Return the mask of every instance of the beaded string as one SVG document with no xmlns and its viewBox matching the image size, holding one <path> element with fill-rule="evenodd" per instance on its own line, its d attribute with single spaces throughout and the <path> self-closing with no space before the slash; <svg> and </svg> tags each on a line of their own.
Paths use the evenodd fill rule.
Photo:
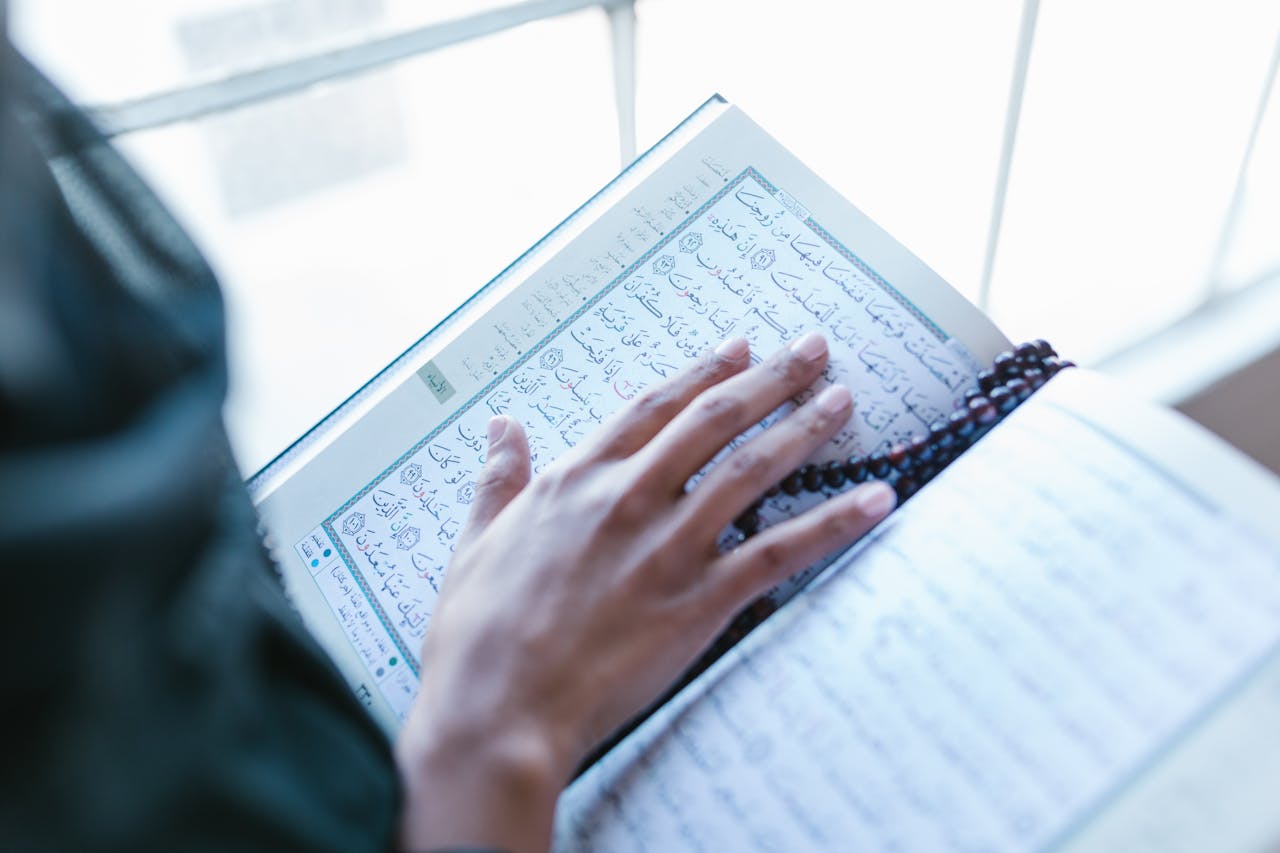
<svg viewBox="0 0 1280 853">
<path fill-rule="evenodd" d="M 966 391 L 963 400 L 949 417 L 933 422 L 926 436 L 913 436 L 884 450 L 822 465 L 805 465 L 795 470 L 768 491 L 732 523 L 741 542 L 760 531 L 761 523 L 759 512 L 766 499 L 782 494 L 795 496 L 803 491 L 828 494 L 848 484 L 856 484 L 875 479 L 886 481 L 896 490 L 899 502 L 905 501 L 1054 375 L 1064 369 L 1075 366 L 1073 362 L 1059 358 L 1052 346 L 1043 340 L 1036 340 L 996 355 L 991 368 L 977 373 L 977 386 Z"/>
<path fill-rule="evenodd" d="M 977 374 L 977 387 L 968 390 L 952 415 L 931 425 L 927 436 L 914 436 L 883 451 L 820 465 L 805 465 L 789 474 L 733 522 L 740 543 L 761 530 L 759 511 L 766 499 L 782 493 L 795 496 L 804 491 L 830 494 L 844 486 L 879 479 L 891 483 L 902 502 L 908 498 L 1060 370 L 1075 366 L 1073 362 L 1059 359 L 1053 348 L 1044 340 L 1038 340 L 997 355 L 991 368 Z M 729 650 L 777 609 L 778 603 L 764 595 L 743 609 L 680 679 L 652 707 L 659 707 Z M 638 725 L 643 713 L 600 746 L 578 769 L 582 772 Z"/>
</svg>

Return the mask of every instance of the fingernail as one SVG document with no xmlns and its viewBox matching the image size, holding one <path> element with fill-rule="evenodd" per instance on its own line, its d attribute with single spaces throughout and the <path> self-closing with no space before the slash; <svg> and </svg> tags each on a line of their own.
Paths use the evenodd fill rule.
<svg viewBox="0 0 1280 853">
<path fill-rule="evenodd" d="M 896 505 L 896 493 L 888 484 L 881 481 L 873 481 L 859 486 L 853 493 L 853 501 L 861 513 L 866 517 L 879 518 L 887 514 Z"/>
<path fill-rule="evenodd" d="M 815 403 L 821 410 L 829 414 L 836 415 L 852 406 L 852 398 L 849 389 L 845 386 L 836 384 L 826 388 L 817 396 Z"/>
<path fill-rule="evenodd" d="M 822 357 L 827 351 L 827 344 L 822 335 L 816 332 L 810 332 L 792 343 L 789 347 L 793 353 L 809 361 L 814 361 Z"/>
<path fill-rule="evenodd" d="M 749 346 L 748 341 L 739 337 L 727 339 L 717 346 L 714 353 L 725 360 L 736 361 L 746 356 L 749 351 Z"/>
<path fill-rule="evenodd" d="M 493 445 L 497 443 L 506 432 L 508 420 L 504 415 L 497 415 L 490 419 L 487 426 L 487 436 L 489 445 Z"/>
</svg>

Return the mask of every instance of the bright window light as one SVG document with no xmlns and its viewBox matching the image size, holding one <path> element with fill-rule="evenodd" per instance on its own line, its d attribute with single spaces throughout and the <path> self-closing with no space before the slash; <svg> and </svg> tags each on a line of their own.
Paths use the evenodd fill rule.
<svg viewBox="0 0 1280 853">
<path fill-rule="evenodd" d="M 987 0 L 966 4 L 935 0 L 849 4 L 810 0 L 636 0 L 634 29 L 626 0 L 616 0 L 612 29 L 605 11 L 568 0 L 118 0 L 10 0 L 14 38 L 80 102 L 109 108 L 130 100 L 474 15 L 532 16 L 541 20 L 210 117 L 124 135 L 119 143 L 188 224 L 222 275 L 229 305 L 233 384 L 227 411 L 230 434 L 245 473 L 265 463 L 608 180 L 634 129 L 641 151 L 717 90 L 741 106 L 815 170 L 973 300 L 981 289 L 1021 21 L 1034 8 L 1034 34 L 989 290 L 989 311 L 1012 338 L 1046 337 L 1077 360 L 1091 363 L 1135 345 L 1224 295 L 1280 274 L 1280 92 L 1274 85 L 1280 5 L 1268 0 L 1172 4 L 1155 0 Z"/>
</svg>

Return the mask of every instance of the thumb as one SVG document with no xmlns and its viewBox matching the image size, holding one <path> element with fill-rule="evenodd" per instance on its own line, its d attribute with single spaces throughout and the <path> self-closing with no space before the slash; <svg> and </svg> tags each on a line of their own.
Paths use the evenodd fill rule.
<svg viewBox="0 0 1280 853">
<path fill-rule="evenodd" d="M 531 480 L 530 449 L 522 425 L 514 419 L 501 414 L 490 419 L 488 426 L 488 454 L 468 517 L 464 537 L 469 538 L 485 528 Z"/>
</svg>

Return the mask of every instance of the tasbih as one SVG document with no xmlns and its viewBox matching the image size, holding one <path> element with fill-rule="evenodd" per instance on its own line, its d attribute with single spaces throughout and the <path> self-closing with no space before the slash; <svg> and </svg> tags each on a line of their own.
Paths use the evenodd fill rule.
<svg viewBox="0 0 1280 853">
<path fill-rule="evenodd" d="M 895 489 L 899 502 L 906 500 L 1059 371 L 1076 365 L 1071 361 L 1060 359 L 1051 345 L 1043 340 L 1036 340 L 1001 353 L 994 358 L 991 368 L 978 372 L 976 387 L 968 389 L 952 414 L 931 424 L 927 435 L 914 435 L 883 450 L 821 465 L 805 465 L 795 470 L 770 489 L 732 523 L 741 542 L 759 532 L 761 525 L 760 510 L 766 500 L 782 494 L 794 497 L 802 492 L 831 494 L 845 486 L 875 479 L 887 482 Z"/>
<path fill-rule="evenodd" d="M 876 479 L 890 483 L 898 494 L 899 502 L 906 500 L 1054 375 L 1075 363 L 1061 359 L 1045 340 L 1037 340 L 996 355 L 991 368 L 977 373 L 977 386 L 966 391 L 955 412 L 931 424 L 927 436 L 912 436 L 881 451 L 820 465 L 805 465 L 795 470 L 768 491 L 732 523 L 740 543 L 761 530 L 759 511 L 767 499 L 783 494 L 794 496 L 804 492 L 832 495 L 844 486 Z M 765 594 L 739 612 L 722 633 L 654 707 L 662 705 L 778 609 L 774 599 Z M 581 773 L 638 724 L 633 722 L 615 734 L 578 768 Z"/>
</svg>

